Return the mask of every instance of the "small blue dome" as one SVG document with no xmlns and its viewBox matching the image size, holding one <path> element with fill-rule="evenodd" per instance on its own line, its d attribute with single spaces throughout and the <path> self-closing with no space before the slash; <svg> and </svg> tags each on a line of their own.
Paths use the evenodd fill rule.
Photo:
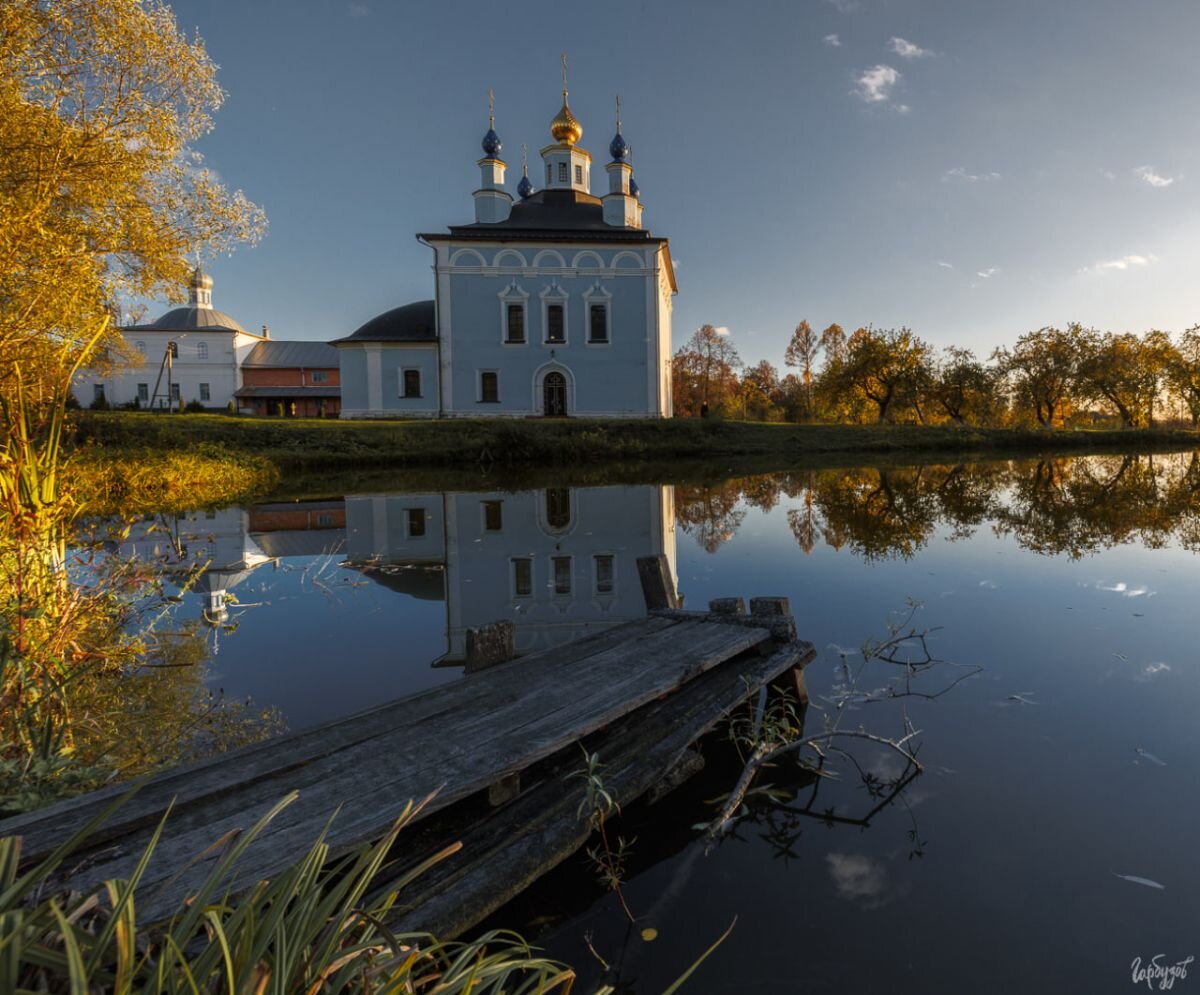
<svg viewBox="0 0 1200 995">
<path fill-rule="evenodd" d="M 629 147 L 622 135 L 618 132 L 615 136 L 610 144 L 609 149 L 614 161 L 623 161 L 629 151 Z"/>
<path fill-rule="evenodd" d="M 518 184 L 517 189 L 518 195 L 523 199 L 529 198 L 533 191 L 533 185 L 526 174 L 521 179 Z"/>
<path fill-rule="evenodd" d="M 482 141 L 482 148 L 485 153 L 490 156 L 496 155 L 501 151 L 502 147 L 501 141 L 494 129 L 489 129 Z"/>
<path fill-rule="evenodd" d="M 639 197 L 639 188 L 635 179 L 631 176 L 629 183 L 629 188 L 630 194 L 636 198 Z"/>
</svg>

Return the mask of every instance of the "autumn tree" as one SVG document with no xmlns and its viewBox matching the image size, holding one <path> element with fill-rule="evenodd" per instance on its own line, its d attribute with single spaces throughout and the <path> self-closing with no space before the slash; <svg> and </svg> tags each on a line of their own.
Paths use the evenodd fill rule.
<svg viewBox="0 0 1200 995">
<path fill-rule="evenodd" d="M 113 316 L 124 296 L 179 298 L 187 270 L 187 256 L 201 248 L 222 249 L 256 238 L 264 226 L 263 214 L 239 193 L 229 193 L 190 145 L 211 129 L 211 116 L 224 98 L 202 41 L 181 35 L 169 8 L 159 0 L 10 0 L 0 5 L 0 305 L 0 496 L 11 514 L 35 512 L 57 501 L 57 443 L 71 378 L 81 363 L 121 347 Z"/>
<path fill-rule="evenodd" d="M 1200 324 L 1185 330 L 1180 336 L 1172 351 L 1167 354 L 1165 368 L 1166 380 L 1170 388 L 1182 401 L 1188 410 L 1193 427 L 1200 427 Z"/>
<path fill-rule="evenodd" d="M 807 320 L 802 320 L 796 327 L 785 351 L 785 365 L 799 369 L 803 387 L 803 417 L 807 419 L 812 417 L 812 391 L 816 358 L 820 349 L 819 339 Z"/>
<path fill-rule="evenodd" d="M 1117 413 L 1124 427 L 1133 428 L 1148 425 L 1152 417 L 1153 406 L 1165 369 L 1165 355 L 1161 342 L 1149 336 L 1143 340 L 1134 334 L 1100 333 L 1093 329 L 1075 328 L 1077 385 L 1080 399 L 1107 405 Z"/>
<path fill-rule="evenodd" d="M 744 365 L 727 332 L 707 324 L 699 328 L 672 359 L 672 369 L 674 393 L 681 409 L 696 414 L 705 403 L 712 409 L 727 407 L 735 401 L 739 386 L 737 371 Z"/>
<path fill-rule="evenodd" d="M 945 416 L 959 425 L 968 423 L 983 424 L 993 419 L 999 404 L 997 371 L 984 365 L 971 350 L 952 346 L 945 349 L 934 370 L 929 390 L 930 398 Z"/>
<path fill-rule="evenodd" d="M 994 358 L 1006 377 L 1016 403 L 1029 410 L 1043 427 L 1051 428 L 1069 404 L 1076 384 L 1079 358 L 1076 336 L 1077 325 L 1064 330 L 1048 326 L 1022 335 L 1011 349 L 1001 347 L 994 352 Z"/>
<path fill-rule="evenodd" d="M 878 423 L 894 420 L 897 402 L 906 399 L 911 402 L 920 396 L 920 391 L 929 376 L 930 347 L 907 328 L 895 329 L 860 328 L 847 340 L 844 360 L 830 360 L 823 374 L 826 390 L 833 392 L 854 392 L 871 403 Z"/>
</svg>

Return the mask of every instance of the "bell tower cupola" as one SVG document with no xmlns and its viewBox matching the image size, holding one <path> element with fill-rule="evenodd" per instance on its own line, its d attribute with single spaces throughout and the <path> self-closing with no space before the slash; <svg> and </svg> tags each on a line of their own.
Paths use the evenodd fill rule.
<svg viewBox="0 0 1200 995">
<path fill-rule="evenodd" d="M 489 128 L 481 143 L 484 155 L 478 162 L 481 173 L 481 187 L 474 192 L 476 223 L 498 223 L 508 219 L 511 211 L 512 197 L 504 188 L 504 180 L 507 164 L 498 157 L 503 147 L 495 128 L 494 107 L 494 94 L 489 88 Z"/>
<path fill-rule="evenodd" d="M 565 51 L 562 55 L 562 107 L 551 121 L 550 130 L 555 143 L 540 150 L 545 168 L 545 190 L 571 190 L 590 194 L 590 173 L 591 155 L 578 145 L 583 133 L 582 126 L 569 107 L 567 80 L 567 60 Z"/>
<path fill-rule="evenodd" d="M 605 167 L 609 177 L 609 192 L 602 198 L 604 222 L 615 227 L 640 228 L 640 214 L 635 189 L 632 185 L 632 164 L 627 160 L 630 154 L 630 148 L 622 134 L 619 94 L 616 98 L 616 133 L 608 148 L 613 159 Z"/>
</svg>

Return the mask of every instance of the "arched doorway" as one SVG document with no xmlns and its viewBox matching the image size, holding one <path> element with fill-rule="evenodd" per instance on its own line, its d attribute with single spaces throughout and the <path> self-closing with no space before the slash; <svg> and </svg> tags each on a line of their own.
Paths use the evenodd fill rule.
<svg viewBox="0 0 1200 995">
<path fill-rule="evenodd" d="M 546 374 L 543 381 L 543 414 L 548 417 L 561 417 L 567 414 L 567 382 L 565 376 L 559 372 L 553 371 Z"/>
</svg>

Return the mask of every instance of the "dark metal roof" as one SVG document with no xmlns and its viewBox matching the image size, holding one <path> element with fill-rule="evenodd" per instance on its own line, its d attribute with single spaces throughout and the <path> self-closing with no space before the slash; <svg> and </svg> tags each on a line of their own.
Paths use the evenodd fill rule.
<svg viewBox="0 0 1200 995">
<path fill-rule="evenodd" d="M 306 341 L 266 340 L 258 343 L 252 348 L 242 366 L 248 367 L 330 369 L 338 368 L 339 362 L 336 348 L 326 342 Z"/>
<path fill-rule="evenodd" d="M 335 385 L 323 385 L 321 386 L 244 386 L 235 391 L 234 396 L 240 398 L 340 398 L 341 394 L 340 387 Z"/>
<path fill-rule="evenodd" d="M 422 239 L 430 240 L 463 237 L 504 240 L 545 240 L 560 241 L 573 239 L 648 242 L 666 241 L 652 235 L 645 229 L 614 227 L 604 222 L 601 198 L 573 190 L 549 189 L 537 192 L 513 205 L 508 220 L 496 223 L 477 223 L 449 227 L 450 234 L 421 234 Z"/>
<path fill-rule="evenodd" d="M 173 309 L 152 322 L 130 326 L 124 330 L 128 332 L 145 331 L 229 331 L 250 334 L 235 319 L 223 312 L 210 308 L 188 306 Z"/>
<path fill-rule="evenodd" d="M 357 342 L 412 342 L 433 341 L 437 339 L 435 303 L 432 299 L 408 304 L 383 313 L 368 321 L 348 337 L 334 340 L 334 345 Z"/>
</svg>

